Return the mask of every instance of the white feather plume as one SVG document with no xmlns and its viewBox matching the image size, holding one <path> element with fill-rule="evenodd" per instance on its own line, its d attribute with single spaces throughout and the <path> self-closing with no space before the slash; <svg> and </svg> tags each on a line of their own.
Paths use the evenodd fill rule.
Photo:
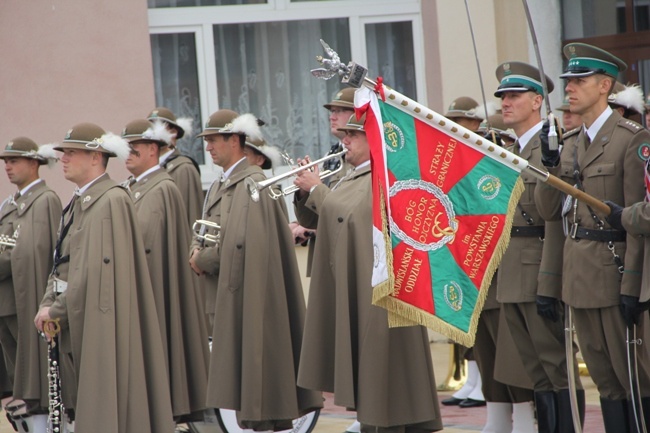
<svg viewBox="0 0 650 433">
<path fill-rule="evenodd" d="M 193 119 L 188 117 L 181 117 L 183 118 L 178 118 L 176 122 L 179 127 L 184 130 L 185 136 L 191 137 L 193 132 Z"/>
<path fill-rule="evenodd" d="M 613 103 L 630 109 L 640 114 L 644 114 L 644 99 L 643 92 L 637 83 L 627 86 L 626 85 L 624 90 L 612 95 Z"/>
<path fill-rule="evenodd" d="M 58 160 L 58 153 L 53 149 L 59 145 L 57 144 L 44 144 L 39 147 L 37 154 L 41 157 L 47 160 L 48 167 L 52 168 Z"/>
<path fill-rule="evenodd" d="M 487 108 L 487 116 L 486 113 L 486 105 L 480 104 L 475 110 L 475 116 L 479 118 L 484 120 L 488 117 L 493 115 L 497 113 L 499 106 L 496 102 L 490 100 L 486 102 Z"/>
<path fill-rule="evenodd" d="M 232 121 L 232 125 L 231 132 L 236 133 L 244 134 L 252 140 L 258 140 L 262 139 L 261 129 L 258 124 L 258 121 L 256 117 L 249 113 L 246 113 L 239 116 Z"/>
<path fill-rule="evenodd" d="M 121 137 L 110 132 L 103 134 L 99 145 L 106 150 L 113 153 L 120 159 L 125 160 L 128 158 L 130 151 L 130 147 L 127 141 Z"/>
<path fill-rule="evenodd" d="M 270 159 L 272 166 L 272 168 L 276 168 L 282 165 L 283 161 L 281 151 L 275 146 L 264 144 L 257 149 Z"/>
<path fill-rule="evenodd" d="M 168 130 L 166 126 L 163 122 L 159 120 L 155 120 L 151 125 L 142 135 L 143 138 L 155 140 L 160 140 L 164 142 L 169 145 L 172 141 L 173 137 L 173 133 Z"/>
</svg>

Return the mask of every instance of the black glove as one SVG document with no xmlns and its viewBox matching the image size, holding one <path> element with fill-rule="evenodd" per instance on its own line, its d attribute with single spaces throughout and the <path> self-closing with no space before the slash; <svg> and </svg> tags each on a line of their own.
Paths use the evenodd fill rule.
<svg viewBox="0 0 650 433">
<path fill-rule="evenodd" d="M 483 135 L 484 138 L 497 145 L 501 147 L 503 147 L 503 141 L 499 132 L 493 129 L 491 129 L 486 131 Z"/>
<path fill-rule="evenodd" d="M 625 323 L 628 328 L 632 328 L 632 325 L 638 325 L 641 313 L 647 308 L 647 303 L 641 304 L 638 297 L 620 294 L 620 307 L 623 318 Z"/>
<path fill-rule="evenodd" d="M 549 123 L 547 119 L 543 123 L 542 129 L 540 135 L 542 155 L 541 159 L 544 166 L 549 167 L 555 167 L 559 164 L 560 160 L 560 154 L 559 149 L 553 150 L 549 150 Z M 560 144 L 559 133 L 558 135 L 558 145 Z M 558 126 L 556 123 L 556 131 L 558 131 Z"/>
<path fill-rule="evenodd" d="M 559 303 L 557 298 L 540 295 L 536 295 L 536 301 L 537 311 L 538 315 L 553 322 L 557 322 L 559 319 L 558 307 Z"/>
<path fill-rule="evenodd" d="M 622 212 L 624 208 L 613 202 L 609 201 L 604 201 L 604 203 L 608 205 L 610 209 L 610 214 L 606 216 L 606 220 L 614 229 L 625 231 L 625 229 L 622 224 Z"/>
</svg>

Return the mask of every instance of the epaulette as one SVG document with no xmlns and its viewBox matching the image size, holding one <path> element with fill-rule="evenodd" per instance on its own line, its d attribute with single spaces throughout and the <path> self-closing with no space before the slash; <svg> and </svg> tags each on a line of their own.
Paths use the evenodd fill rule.
<svg viewBox="0 0 650 433">
<path fill-rule="evenodd" d="M 617 126 L 623 127 L 635 134 L 644 129 L 642 126 L 637 123 L 633 121 L 628 119 L 623 118 L 618 121 Z"/>
<path fill-rule="evenodd" d="M 580 131 L 582 127 L 583 126 L 580 126 L 568 131 L 564 132 L 562 138 L 565 139 L 573 136 L 578 134 Z"/>
</svg>

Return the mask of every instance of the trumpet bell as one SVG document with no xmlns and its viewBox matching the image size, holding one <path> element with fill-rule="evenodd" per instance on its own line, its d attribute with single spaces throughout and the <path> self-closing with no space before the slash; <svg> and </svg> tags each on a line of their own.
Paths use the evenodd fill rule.
<svg viewBox="0 0 650 433">
<path fill-rule="evenodd" d="M 260 190 L 259 184 L 251 178 L 249 177 L 245 179 L 245 184 L 248 192 L 251 198 L 254 202 L 259 202 L 260 196 L 259 192 Z"/>
<path fill-rule="evenodd" d="M 207 227 L 215 229 L 219 232 L 221 227 L 218 224 L 208 220 L 201 220 L 196 220 L 192 227 L 192 229 L 196 238 L 202 240 L 203 242 L 216 244 L 219 240 L 220 236 L 220 233 L 217 233 L 216 235 L 205 233 Z"/>
</svg>

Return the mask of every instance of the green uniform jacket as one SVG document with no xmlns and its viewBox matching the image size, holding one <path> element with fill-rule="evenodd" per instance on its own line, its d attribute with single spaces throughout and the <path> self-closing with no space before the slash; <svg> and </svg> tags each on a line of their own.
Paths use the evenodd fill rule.
<svg viewBox="0 0 650 433">
<path fill-rule="evenodd" d="M 601 200 L 608 200 L 627 206 L 643 200 L 645 192 L 644 183 L 644 161 L 641 157 L 645 148 L 650 145 L 650 133 L 634 122 L 622 118 L 617 112 L 613 112 L 603 125 L 591 144 L 587 148 L 584 129 L 565 140 L 559 166 L 548 170 L 567 182 L 574 185 L 574 151 L 577 147 L 577 156 L 585 192 Z M 615 251 L 623 261 L 625 269 L 622 280 L 607 242 L 583 239 L 577 240 L 568 236 L 564 244 L 564 263 L 562 300 L 569 305 L 578 308 L 601 308 L 619 305 L 621 294 L 639 297 L 641 290 L 641 274 L 643 263 L 643 240 L 628 233 L 626 242 L 614 242 Z M 562 193 L 540 181 L 536 189 L 535 198 L 540 214 L 547 220 L 557 220 L 561 219 Z M 578 202 L 575 220 L 581 227 L 597 230 L 598 228 L 584 202 Z M 574 223 L 574 211 L 572 206 L 568 214 L 569 223 Z M 606 222 L 603 229 L 612 229 Z M 604 222 L 604 216 L 599 216 Z"/>
</svg>

